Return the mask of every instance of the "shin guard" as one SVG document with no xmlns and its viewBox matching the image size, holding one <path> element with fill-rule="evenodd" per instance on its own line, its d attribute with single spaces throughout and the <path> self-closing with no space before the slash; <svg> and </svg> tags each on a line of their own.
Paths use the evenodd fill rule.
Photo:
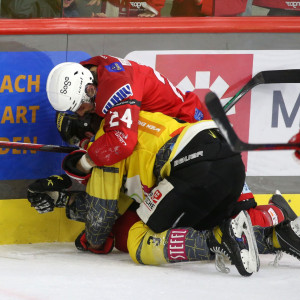
<svg viewBox="0 0 300 300">
<path fill-rule="evenodd" d="M 206 231 L 197 231 L 191 228 L 184 228 L 172 229 L 159 233 L 155 233 L 146 225 L 141 221 L 134 224 L 129 231 L 128 246 L 129 253 L 131 257 L 136 263 L 154 265 L 186 261 L 191 261 L 210 260 L 214 258 L 207 245 L 207 235 Z"/>
</svg>

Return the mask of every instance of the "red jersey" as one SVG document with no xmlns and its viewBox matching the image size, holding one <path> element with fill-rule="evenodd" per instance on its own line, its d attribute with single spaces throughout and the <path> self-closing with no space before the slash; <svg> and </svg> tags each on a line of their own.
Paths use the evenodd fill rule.
<svg viewBox="0 0 300 300">
<path fill-rule="evenodd" d="M 164 6 L 165 2 L 165 0 L 143 0 L 139 1 L 117 0 L 108 0 L 111 4 L 117 7 L 119 7 L 120 11 L 119 12 L 119 16 L 128 16 L 133 17 L 145 12 L 145 10 L 151 11 L 153 13 L 157 16 L 159 16 L 161 10 Z M 105 5 L 105 1 L 103 1 L 102 3 L 103 7 Z M 103 11 L 105 14 L 105 9 Z"/>
<path fill-rule="evenodd" d="M 242 13 L 246 10 L 247 0 L 229 0 L 225 1 L 223 0 L 174 0 L 172 5 L 171 16 L 235 16 Z"/>
<path fill-rule="evenodd" d="M 300 2 L 298 1 L 294 1 L 276 0 L 254 0 L 253 3 L 253 5 L 262 7 L 273 8 L 281 9 L 286 10 L 292 10 L 299 11 L 300 9 Z"/>
<path fill-rule="evenodd" d="M 82 62 L 83 67 L 92 65 L 97 66 L 97 94 L 95 99 L 96 113 L 100 116 L 105 118 L 105 123 L 104 130 L 106 134 L 102 136 L 94 142 L 88 151 L 91 158 L 98 166 L 111 165 L 128 157 L 132 152 L 137 142 L 137 134 L 140 110 L 152 112 L 161 112 L 167 115 L 181 119 L 188 122 L 195 122 L 204 118 L 208 119 L 209 115 L 204 105 L 202 105 L 197 95 L 191 92 L 184 94 L 178 89 L 165 77 L 150 67 L 131 61 L 107 55 L 101 55 Z"/>
</svg>

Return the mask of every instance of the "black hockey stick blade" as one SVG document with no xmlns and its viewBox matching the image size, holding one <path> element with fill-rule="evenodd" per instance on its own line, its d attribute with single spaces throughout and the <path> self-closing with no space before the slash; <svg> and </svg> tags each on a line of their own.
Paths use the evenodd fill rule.
<svg viewBox="0 0 300 300">
<path fill-rule="evenodd" d="M 205 98 L 205 102 L 210 114 L 217 125 L 220 131 L 233 151 L 238 152 L 248 151 L 267 150 L 285 150 L 300 149 L 300 144 L 289 144 L 291 143 L 283 144 L 272 143 L 260 144 L 249 144 L 244 142 L 240 140 L 230 123 L 228 119 L 217 95 L 210 91 Z"/>
<path fill-rule="evenodd" d="M 256 74 L 237 94 L 224 105 L 223 109 L 227 112 L 248 92 L 256 86 L 262 84 L 268 84 L 291 83 L 300 83 L 300 69 L 288 69 L 286 70 L 278 70 L 262 71 Z"/>
<path fill-rule="evenodd" d="M 70 153 L 75 150 L 76 150 L 80 149 L 77 147 L 73 147 L 54 145 L 46 145 L 40 144 L 28 143 L 14 142 L 0 141 L 0 148 L 7 148 L 25 150 L 50 152 L 63 153 Z"/>
</svg>

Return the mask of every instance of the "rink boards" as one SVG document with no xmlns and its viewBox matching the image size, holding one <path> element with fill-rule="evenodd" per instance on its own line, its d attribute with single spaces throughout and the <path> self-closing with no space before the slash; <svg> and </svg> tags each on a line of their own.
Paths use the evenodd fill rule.
<svg viewBox="0 0 300 300">
<path fill-rule="evenodd" d="M 84 228 L 84 224 L 79 222 L 68 220 L 65 215 L 65 209 L 61 208 L 56 208 L 53 212 L 44 214 L 37 213 L 34 208 L 30 207 L 30 203 L 26 200 L 22 199 L 16 200 L 1 200 L 0 203 L 0 229 L 1 234 L 0 245 L 9 244 L 22 244 L 33 243 L 56 242 L 73 242 L 79 234 Z M 297 215 L 300 215 L 300 194 L 284 194 L 285 199 L 289 201 L 290 206 L 293 208 Z M 267 204 L 272 194 L 257 194 L 255 197 L 259 205 Z"/>
<path fill-rule="evenodd" d="M 166 18 L 146 20 L 136 19 L 127 20 L 115 19 L 8 20 L 0 19 L 0 140 L 19 142 L 59 145 L 63 144 L 55 126 L 55 113 L 48 102 L 45 89 L 47 75 L 56 64 L 67 61 L 80 61 L 96 55 L 107 54 L 136 61 L 153 67 L 170 79 L 172 83 L 183 91 L 194 91 L 201 99 L 211 90 L 217 93 L 224 103 L 236 94 L 249 79 L 262 70 L 300 69 L 300 21 L 298 17 L 276 18 L 244 18 L 182 18 L 170 19 Z M 61 166 L 63 154 L 7 149 L 0 148 L 0 203 L 1 210 L 0 219 L 1 233 L 0 244 L 45 242 L 58 241 L 73 241 L 84 225 L 66 219 L 63 208 L 45 215 L 40 215 L 25 201 L 27 185 L 37 179 L 63 173 Z M 298 131 L 300 120 L 300 84 L 281 84 L 256 87 L 246 95 L 229 114 L 230 120 L 242 140 L 253 143 L 276 142 L 287 142 L 292 135 Z M 291 199 L 291 205 L 300 215 L 300 187 L 299 183 L 300 167 L 293 159 L 291 151 L 243 152 L 243 158 L 247 171 L 247 182 L 259 202 L 266 203 L 272 193 L 277 189 Z"/>
</svg>

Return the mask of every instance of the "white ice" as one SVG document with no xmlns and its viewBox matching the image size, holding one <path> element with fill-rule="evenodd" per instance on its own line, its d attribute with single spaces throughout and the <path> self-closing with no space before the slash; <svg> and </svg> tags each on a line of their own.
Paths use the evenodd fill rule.
<svg viewBox="0 0 300 300">
<path fill-rule="evenodd" d="M 115 249 L 110 255 L 97 255 L 90 253 L 78 251 L 72 243 L 46 243 L 42 244 L 12 245 L 0 245 L 0 299 L 27 300 L 78 300 L 134 300 L 138 299 L 145 300 L 191 300 L 195 299 L 200 300 L 291 300 L 300 298 L 300 261 L 293 257 L 284 254 L 279 266 L 275 267 L 268 264 L 273 260 L 274 255 L 261 255 L 261 270 L 250 277 L 241 277 L 233 266 L 228 265 L 232 271 L 228 274 L 219 273 L 212 262 L 193 262 L 150 266 L 138 265 L 132 262 L 128 254 L 119 252 Z"/>
</svg>

